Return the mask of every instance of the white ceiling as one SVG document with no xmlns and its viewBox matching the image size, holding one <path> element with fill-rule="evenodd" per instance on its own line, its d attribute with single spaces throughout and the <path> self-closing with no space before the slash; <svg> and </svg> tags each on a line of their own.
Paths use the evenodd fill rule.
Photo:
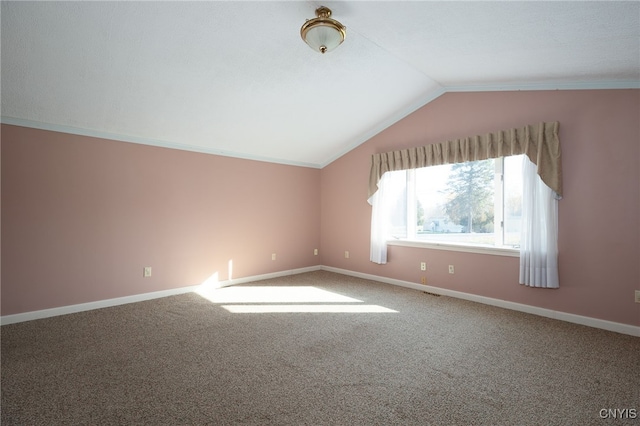
<svg viewBox="0 0 640 426">
<path fill-rule="evenodd" d="M 320 168 L 446 91 L 640 87 L 640 2 L 399 2 L 220 1 L 214 2 L 1 2 L 1 122 L 177 148 Z M 333 9 L 333 17 L 347 26 L 347 40 L 334 51 L 321 56 L 305 45 L 298 34 L 301 26 L 321 3 Z"/>
</svg>

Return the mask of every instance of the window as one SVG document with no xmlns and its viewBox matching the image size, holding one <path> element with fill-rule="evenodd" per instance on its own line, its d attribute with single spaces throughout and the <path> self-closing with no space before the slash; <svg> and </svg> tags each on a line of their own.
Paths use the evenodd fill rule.
<svg viewBox="0 0 640 426">
<path fill-rule="evenodd" d="M 522 173 L 523 155 L 518 155 L 487 160 L 427 167 L 397 172 L 393 172 L 392 185 L 400 187 L 392 215 L 392 224 L 391 235 L 396 239 L 443 244 L 497 247 L 514 249 L 519 247 L 522 210 Z"/>
<path fill-rule="evenodd" d="M 447 249 L 520 257 L 520 283 L 532 287 L 555 288 L 559 286 L 557 262 L 558 216 L 558 201 L 562 196 L 561 153 L 557 121 L 506 130 L 407 149 L 373 154 L 369 176 L 368 201 L 372 205 L 370 260 L 378 264 L 387 264 L 387 248 L 388 244 L 424 247 L 435 244 Z M 441 175 L 422 176 L 433 171 L 426 169 L 448 164 Z M 476 162 L 471 160 L 488 157 L 494 160 Z M 491 188 L 491 171 L 493 167 L 493 184 Z M 518 233 L 518 221 L 523 229 Z M 515 154 L 526 154 L 514 158 Z"/>
</svg>

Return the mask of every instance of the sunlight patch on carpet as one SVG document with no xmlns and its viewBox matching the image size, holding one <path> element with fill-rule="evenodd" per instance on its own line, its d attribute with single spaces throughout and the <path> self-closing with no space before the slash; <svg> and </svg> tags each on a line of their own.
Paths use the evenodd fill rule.
<svg viewBox="0 0 640 426">
<path fill-rule="evenodd" d="M 244 286 L 217 288 L 211 285 L 203 285 L 195 292 L 212 303 L 219 304 L 223 308 L 232 313 L 396 313 L 397 311 L 377 305 L 367 305 L 361 300 L 311 286 Z"/>
<path fill-rule="evenodd" d="M 196 292 L 214 303 L 239 303 L 243 304 L 258 303 L 344 303 L 363 302 L 359 300 L 311 286 L 244 286 L 240 287 L 210 288 L 203 287 Z"/>
<path fill-rule="evenodd" d="M 311 305 L 267 305 L 222 305 L 223 308 L 233 313 L 396 313 L 398 312 L 378 305 Z"/>
</svg>

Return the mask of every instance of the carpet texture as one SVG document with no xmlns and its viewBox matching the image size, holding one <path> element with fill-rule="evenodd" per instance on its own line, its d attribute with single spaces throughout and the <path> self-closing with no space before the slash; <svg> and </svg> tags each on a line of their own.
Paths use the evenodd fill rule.
<svg viewBox="0 0 640 426">
<path fill-rule="evenodd" d="M 221 289 L 254 288 L 247 292 L 272 291 L 274 286 L 315 288 L 351 298 L 332 302 L 297 299 L 264 303 L 242 300 L 214 302 L 194 293 L 10 325 L 1 326 L 1 425 L 261 425 L 561 425 L 638 424 L 640 417 L 640 338 L 540 317 L 324 271 L 319 271 Z M 369 306 L 387 308 L 386 312 L 292 312 L 232 313 L 230 307 L 303 308 L 322 310 L 327 307 L 357 309 Z M 627 409 L 626 418 L 603 419 L 603 409 Z"/>
</svg>

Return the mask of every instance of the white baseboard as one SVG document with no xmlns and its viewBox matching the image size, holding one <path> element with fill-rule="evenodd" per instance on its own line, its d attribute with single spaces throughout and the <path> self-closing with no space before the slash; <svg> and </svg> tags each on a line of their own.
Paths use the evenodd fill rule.
<svg viewBox="0 0 640 426">
<path fill-rule="evenodd" d="M 5 325 L 57 316 L 126 304 L 149 300 L 192 292 L 199 289 L 200 285 L 184 287 L 116 298 L 47 309 L 17 314 L 2 316 L 0 318 L 0 325 Z M 223 287 L 291 275 L 320 270 L 320 266 L 309 267 L 283 271 L 217 282 L 215 287 Z"/>
<path fill-rule="evenodd" d="M 620 333 L 640 337 L 640 327 L 627 324 L 620 323 L 558 311 L 497 299 L 426 285 L 418 284 L 406 281 L 368 274 L 333 267 L 323 266 L 320 268 L 323 270 L 390 284 L 432 293 L 462 299 L 498 307 L 532 314 L 573 323 Z"/>
<path fill-rule="evenodd" d="M 640 337 L 640 327 L 558 311 L 492 298 L 395 279 L 326 266 L 307 267 L 217 282 L 215 287 L 223 287 L 315 271 L 323 270 L 404 287 L 433 293 L 527 313 L 592 327 L 634 336 Z M 138 302 L 187 293 L 197 291 L 201 287 L 197 285 L 166 290 L 79 304 L 10 315 L 0 316 L 0 325 L 5 325 L 39 319 L 91 310 Z"/>
<path fill-rule="evenodd" d="M 0 325 L 4 325 L 34 320 L 86 311 L 91 310 L 138 302 L 180 294 L 191 292 L 198 288 L 198 286 L 190 286 L 167 290 L 147 293 L 84 303 L 53 308 L 16 314 L 0 316 Z"/>
</svg>

